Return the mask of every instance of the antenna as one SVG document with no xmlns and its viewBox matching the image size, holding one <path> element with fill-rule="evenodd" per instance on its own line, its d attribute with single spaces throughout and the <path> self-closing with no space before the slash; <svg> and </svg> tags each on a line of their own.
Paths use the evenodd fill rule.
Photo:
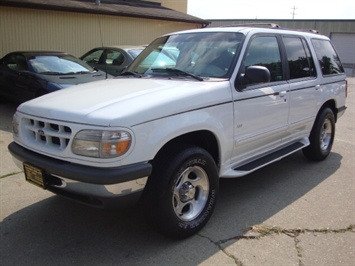
<svg viewBox="0 0 355 266">
<path fill-rule="evenodd" d="M 100 19 L 99 15 L 97 15 L 97 17 L 99 28 L 100 35 L 101 45 L 102 49 L 103 47 L 103 51 L 104 53 L 104 48 L 103 39 L 101 26 Z M 106 63 L 106 61 L 104 65 L 105 67 L 105 78 L 108 79 L 107 68 Z M 105 58 L 105 62 L 106 60 L 106 54 L 104 54 Z"/>
</svg>

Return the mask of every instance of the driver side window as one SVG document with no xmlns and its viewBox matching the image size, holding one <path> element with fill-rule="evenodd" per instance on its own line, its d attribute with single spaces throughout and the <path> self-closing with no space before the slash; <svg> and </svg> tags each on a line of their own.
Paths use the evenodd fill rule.
<svg viewBox="0 0 355 266">
<path fill-rule="evenodd" d="M 275 36 L 258 36 L 253 38 L 249 44 L 243 63 L 244 63 L 244 70 L 241 71 L 245 73 L 246 69 L 251 66 L 263 66 L 267 68 L 270 72 L 270 80 L 271 82 L 275 81 L 279 81 L 283 79 L 282 67 L 280 51 L 277 39 Z"/>
</svg>

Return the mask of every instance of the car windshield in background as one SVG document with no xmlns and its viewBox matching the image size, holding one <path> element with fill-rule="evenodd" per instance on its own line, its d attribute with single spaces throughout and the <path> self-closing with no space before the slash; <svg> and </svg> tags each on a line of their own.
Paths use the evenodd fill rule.
<svg viewBox="0 0 355 266">
<path fill-rule="evenodd" d="M 232 32 L 209 32 L 207 33 L 199 33 L 179 34 L 161 37 L 148 46 L 136 59 L 127 70 L 127 72 L 135 73 L 144 75 L 145 74 L 153 76 L 178 76 L 212 78 L 228 78 L 231 73 L 232 66 L 240 44 L 243 38 L 243 34 Z M 177 71 L 172 71 L 173 68 Z"/>
<path fill-rule="evenodd" d="M 132 50 L 128 50 L 128 53 L 134 58 L 136 58 L 142 51 L 142 49 L 130 49 Z"/>
<path fill-rule="evenodd" d="M 43 74 L 79 74 L 90 73 L 95 70 L 85 63 L 71 56 L 65 55 L 66 56 L 48 55 L 35 56 L 31 57 L 28 61 L 31 66 L 36 73 Z"/>
</svg>

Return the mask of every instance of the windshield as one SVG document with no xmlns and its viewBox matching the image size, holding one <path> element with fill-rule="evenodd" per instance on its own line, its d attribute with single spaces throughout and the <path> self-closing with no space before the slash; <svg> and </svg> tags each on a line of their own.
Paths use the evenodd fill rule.
<svg viewBox="0 0 355 266">
<path fill-rule="evenodd" d="M 129 52 L 128 53 L 134 58 L 135 58 L 144 50 L 142 49 L 131 49 L 127 51 Z"/>
<path fill-rule="evenodd" d="M 205 33 L 189 33 L 166 36 L 159 38 L 149 45 L 136 59 L 126 71 L 131 73 L 165 76 L 188 74 L 190 76 L 209 78 L 227 78 L 231 75 L 231 70 L 236 53 L 243 38 L 243 34 L 231 32 L 207 32 Z"/>
<path fill-rule="evenodd" d="M 29 63 L 35 72 L 41 74 L 69 74 L 86 73 L 90 73 L 95 70 L 82 61 L 72 56 L 68 55 L 41 55 L 39 56 L 34 56 L 29 59 Z"/>
</svg>

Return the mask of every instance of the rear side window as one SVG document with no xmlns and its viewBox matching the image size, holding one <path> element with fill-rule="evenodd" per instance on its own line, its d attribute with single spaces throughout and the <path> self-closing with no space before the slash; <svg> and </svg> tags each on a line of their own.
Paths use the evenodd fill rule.
<svg viewBox="0 0 355 266">
<path fill-rule="evenodd" d="M 283 37 L 283 41 L 285 45 L 290 75 L 290 79 L 304 78 L 309 77 L 316 77 L 316 72 L 314 66 L 314 62 L 310 52 L 309 48 L 304 39 L 297 37 Z"/>
<path fill-rule="evenodd" d="M 20 54 L 11 54 L 4 59 L 4 64 L 9 68 L 13 70 L 20 71 L 28 71 L 29 69 L 26 60 L 24 56 Z"/>
<path fill-rule="evenodd" d="M 339 58 L 334 48 L 330 42 L 329 40 L 312 39 L 312 41 L 319 63 L 320 64 L 323 75 L 329 75 L 340 74 L 344 73 L 344 70 L 341 63 Z"/>
<path fill-rule="evenodd" d="M 282 66 L 279 45 L 276 36 L 258 36 L 251 41 L 247 50 L 246 55 L 243 62 L 244 64 L 245 70 L 251 66 L 263 66 L 267 68 L 270 72 L 271 82 L 275 81 L 279 81 L 283 79 Z"/>
</svg>

